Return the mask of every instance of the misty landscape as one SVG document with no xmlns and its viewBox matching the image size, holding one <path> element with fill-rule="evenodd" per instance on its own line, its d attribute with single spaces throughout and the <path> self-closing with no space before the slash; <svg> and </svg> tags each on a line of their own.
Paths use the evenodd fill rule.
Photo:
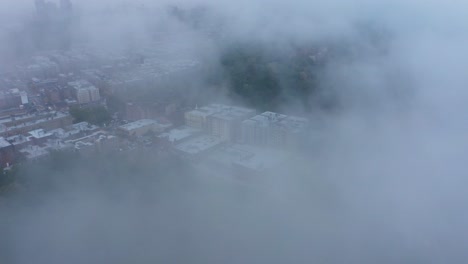
<svg viewBox="0 0 468 264">
<path fill-rule="evenodd" d="M 0 264 L 33 264 L 260 263 L 357 263 L 392 263 L 425 264 L 468 263 L 468 175 L 468 121 L 468 4 L 462 1 L 404 0 L 332 0 L 328 1 L 226 0 L 0 0 Z"/>
</svg>

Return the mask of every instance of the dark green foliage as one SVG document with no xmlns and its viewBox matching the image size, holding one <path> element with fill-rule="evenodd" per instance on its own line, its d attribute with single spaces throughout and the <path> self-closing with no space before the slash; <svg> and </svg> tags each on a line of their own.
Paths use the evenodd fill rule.
<svg viewBox="0 0 468 264">
<path fill-rule="evenodd" d="M 228 78 L 230 81 L 232 90 L 231 91 L 232 95 L 237 96 L 245 100 L 248 104 L 257 106 L 259 108 L 263 109 L 271 107 L 276 103 L 280 94 L 280 87 L 278 79 L 274 72 L 269 67 L 262 53 L 254 48 L 250 49 L 245 49 L 238 47 L 227 51 L 222 58 L 222 63 Z"/>
<path fill-rule="evenodd" d="M 321 69 L 322 64 L 310 57 L 316 52 L 312 47 L 303 51 L 298 48 L 285 51 L 278 51 L 268 50 L 265 45 L 237 45 L 226 49 L 222 56 L 221 63 L 223 67 L 225 78 L 229 80 L 230 84 L 230 94 L 235 98 L 239 98 L 243 100 L 248 104 L 262 110 L 273 110 L 281 106 L 282 103 L 299 103 L 304 108 L 309 108 L 309 99 L 317 89 L 318 82 L 316 77 Z"/>
<path fill-rule="evenodd" d="M 70 109 L 70 113 L 73 117 L 75 123 L 86 121 L 92 124 L 101 126 L 111 121 L 111 116 L 107 109 L 105 107 L 101 106 L 95 106 L 97 107 L 83 108 L 75 107 Z"/>
</svg>

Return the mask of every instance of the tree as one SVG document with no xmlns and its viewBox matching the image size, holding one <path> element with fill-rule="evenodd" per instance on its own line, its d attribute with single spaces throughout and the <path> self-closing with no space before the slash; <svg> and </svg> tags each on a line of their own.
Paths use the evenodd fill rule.
<svg viewBox="0 0 468 264">
<path fill-rule="evenodd" d="M 70 113 L 74 119 L 75 124 L 76 123 L 83 122 L 88 122 L 95 125 L 101 126 L 110 122 L 111 120 L 111 116 L 107 109 L 105 107 L 101 106 L 98 106 L 94 107 L 86 108 L 74 107 L 70 109 Z"/>
</svg>

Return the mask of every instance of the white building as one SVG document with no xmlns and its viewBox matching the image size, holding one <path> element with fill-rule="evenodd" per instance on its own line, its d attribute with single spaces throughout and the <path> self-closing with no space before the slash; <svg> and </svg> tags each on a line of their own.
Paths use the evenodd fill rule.
<svg viewBox="0 0 468 264">
<path fill-rule="evenodd" d="M 212 104 L 187 112 L 185 115 L 186 125 L 198 129 L 204 130 L 210 134 L 224 140 L 235 141 L 239 140 L 241 137 L 241 122 L 246 119 L 256 115 L 256 110 L 246 108 L 216 104 Z"/>
<path fill-rule="evenodd" d="M 84 104 L 92 102 L 95 102 L 100 100 L 100 96 L 99 89 L 87 81 L 83 80 L 78 80 L 80 81 L 69 82 L 68 85 L 72 87 L 74 90 L 76 98 L 79 104 Z"/>
<path fill-rule="evenodd" d="M 309 123 L 308 119 L 299 117 L 289 116 L 271 112 L 265 112 L 242 122 L 242 142 L 246 144 L 265 146 L 271 146 L 278 147 L 291 146 L 299 144 L 302 137 L 306 133 Z"/>
<path fill-rule="evenodd" d="M 225 141 L 217 137 L 206 135 L 201 135 L 203 136 L 196 137 L 188 140 L 176 145 L 174 148 L 177 153 L 186 158 L 191 159 L 197 159 L 203 157 L 222 146 Z"/>
<path fill-rule="evenodd" d="M 86 156 L 91 155 L 98 152 L 103 152 L 114 151 L 118 148 L 119 142 L 118 138 L 103 131 L 98 131 L 84 137 L 79 138 L 65 141 L 66 144 L 71 144 L 75 150 L 82 155 Z"/>
<path fill-rule="evenodd" d="M 167 143 L 170 145 L 182 143 L 182 142 L 190 139 L 201 134 L 201 130 L 190 127 L 188 127 L 184 126 L 184 127 L 175 128 L 163 133 L 159 136 L 158 137 L 162 143 L 163 142 Z"/>
<path fill-rule="evenodd" d="M 29 103 L 28 95 L 27 92 L 23 91 L 19 93 L 20 95 L 21 100 L 21 104 L 23 104 L 24 105 Z"/>
<path fill-rule="evenodd" d="M 31 146 L 27 146 L 19 150 L 20 153 L 29 161 L 40 159 L 45 157 L 49 155 L 50 153 L 47 149 L 47 147 L 43 147 L 36 145 L 29 145 Z"/>
<path fill-rule="evenodd" d="M 90 100 L 93 102 L 98 101 L 100 100 L 100 96 L 99 89 L 93 86 L 89 88 L 88 87 L 88 91 L 90 96 Z"/>
<path fill-rule="evenodd" d="M 215 106 L 217 105 L 210 105 L 204 107 L 198 108 L 198 107 L 194 110 L 185 113 L 185 121 L 187 126 L 203 130 L 208 130 L 209 128 L 209 124 L 208 117 L 218 112 L 219 111 L 218 107 Z"/>
<path fill-rule="evenodd" d="M 168 123 L 161 123 L 155 120 L 149 119 L 142 119 L 137 121 L 126 124 L 119 127 L 119 128 L 125 135 L 132 136 L 142 136 L 148 132 L 161 133 L 172 127 L 172 124 Z"/>
</svg>

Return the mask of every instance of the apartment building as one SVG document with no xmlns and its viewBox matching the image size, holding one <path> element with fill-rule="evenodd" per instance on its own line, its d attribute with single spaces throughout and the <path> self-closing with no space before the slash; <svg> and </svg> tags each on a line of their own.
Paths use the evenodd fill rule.
<svg viewBox="0 0 468 264">
<path fill-rule="evenodd" d="M 79 104 L 84 104 L 92 102 L 95 102 L 100 100 L 100 96 L 99 89 L 87 81 L 83 80 L 78 80 L 80 81 L 69 82 L 68 85 L 73 89 L 76 99 L 77 100 Z"/>
<path fill-rule="evenodd" d="M 256 115 L 256 110 L 240 107 L 223 105 L 219 104 L 212 104 L 187 112 L 185 115 L 186 125 L 198 129 L 203 130 L 211 135 L 219 138 L 223 140 L 233 141 L 237 141 L 241 139 L 241 127 L 242 121 Z"/>
<path fill-rule="evenodd" d="M 296 145 L 300 143 L 301 138 L 305 135 L 309 123 L 308 119 L 299 117 L 285 115 L 272 112 L 265 112 L 261 114 L 248 119 L 242 122 L 242 142 L 246 144 L 262 146 L 267 146 L 282 147 Z"/>
</svg>

